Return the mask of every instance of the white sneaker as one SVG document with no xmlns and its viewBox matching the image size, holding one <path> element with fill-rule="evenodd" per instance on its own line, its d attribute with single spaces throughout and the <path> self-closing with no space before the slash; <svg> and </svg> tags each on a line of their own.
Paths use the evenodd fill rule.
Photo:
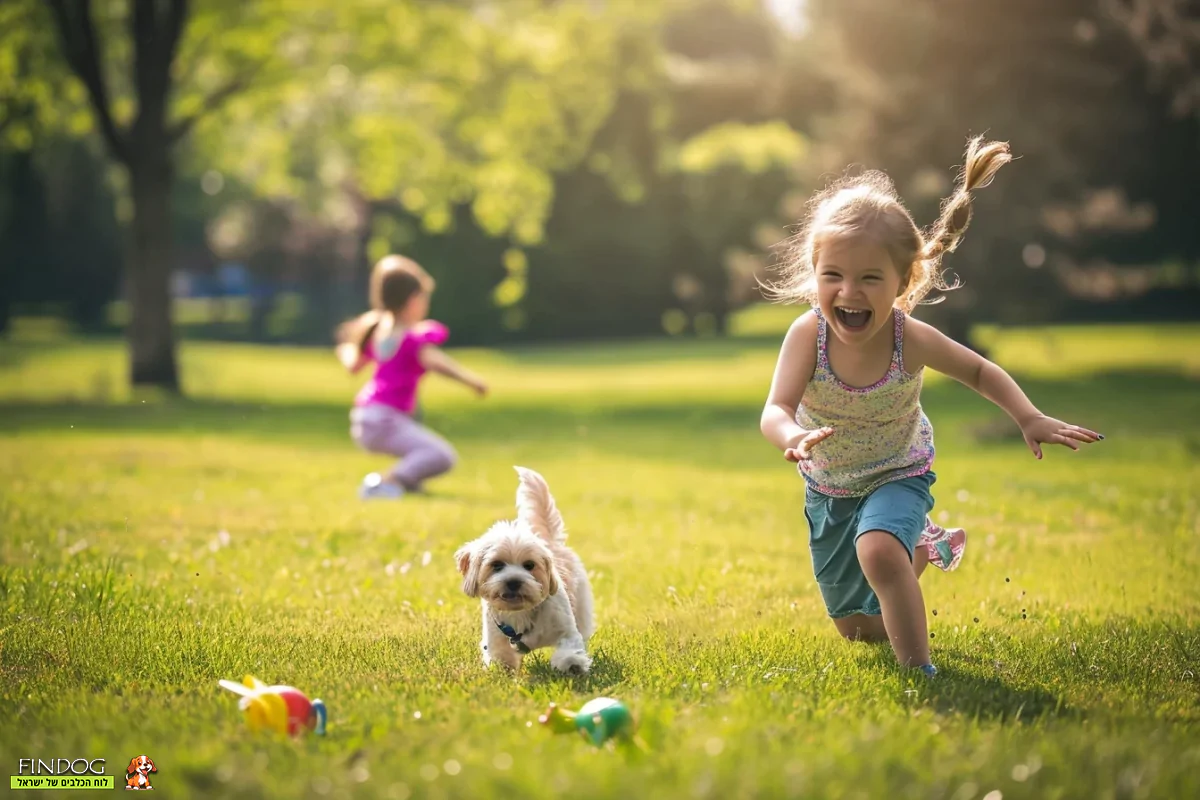
<svg viewBox="0 0 1200 800">
<path fill-rule="evenodd" d="M 387 481 L 378 473 L 369 473 L 363 480 L 358 492 L 360 499 L 366 500 L 371 499 L 400 499 L 404 494 L 404 488 L 392 481 Z"/>
</svg>

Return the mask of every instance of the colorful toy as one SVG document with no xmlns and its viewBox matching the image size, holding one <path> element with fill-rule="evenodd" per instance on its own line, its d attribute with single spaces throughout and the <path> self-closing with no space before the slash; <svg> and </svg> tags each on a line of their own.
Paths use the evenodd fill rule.
<svg viewBox="0 0 1200 800">
<path fill-rule="evenodd" d="M 294 736 L 310 730 L 324 736 L 327 716 L 325 704 L 319 699 L 309 700 L 304 693 L 293 687 L 282 685 L 267 686 L 253 676 L 245 676 L 241 684 L 228 680 L 220 680 L 218 685 L 240 695 L 239 707 L 244 713 L 248 726 L 255 731 L 268 730 Z"/>
<path fill-rule="evenodd" d="M 600 746 L 612 738 L 630 739 L 634 731 L 634 720 L 628 708 L 618 700 L 602 697 L 589 701 L 577 712 L 559 708 L 557 704 L 551 703 L 545 713 L 538 717 L 538 722 L 547 726 L 555 733 L 569 733 L 577 731 L 596 746 Z"/>
</svg>

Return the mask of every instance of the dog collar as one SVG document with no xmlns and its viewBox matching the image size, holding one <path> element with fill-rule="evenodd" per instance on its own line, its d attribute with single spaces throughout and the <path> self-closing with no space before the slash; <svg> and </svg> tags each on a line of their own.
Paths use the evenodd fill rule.
<svg viewBox="0 0 1200 800">
<path fill-rule="evenodd" d="M 494 619 L 496 626 L 509 640 L 514 649 L 524 654 L 532 651 L 522 640 L 524 633 L 529 631 L 518 633 L 512 626 Z"/>
</svg>

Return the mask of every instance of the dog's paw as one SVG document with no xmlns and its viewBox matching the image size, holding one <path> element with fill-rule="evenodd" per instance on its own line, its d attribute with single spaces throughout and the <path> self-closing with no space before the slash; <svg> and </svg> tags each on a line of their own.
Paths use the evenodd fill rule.
<svg viewBox="0 0 1200 800">
<path fill-rule="evenodd" d="M 483 659 L 483 666 L 485 670 L 496 668 L 509 672 L 516 672 L 520 670 L 521 665 L 521 661 L 520 657 L 511 659 L 501 658 L 491 658 L 485 655 Z"/>
<path fill-rule="evenodd" d="M 592 662 L 584 650 L 562 650 L 554 653 L 551 659 L 551 666 L 563 674 L 576 676 L 586 674 L 589 670 Z"/>
</svg>

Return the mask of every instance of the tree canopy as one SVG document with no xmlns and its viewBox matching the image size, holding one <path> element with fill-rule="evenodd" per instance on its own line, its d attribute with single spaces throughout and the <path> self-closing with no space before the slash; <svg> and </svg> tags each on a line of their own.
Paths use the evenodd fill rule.
<svg viewBox="0 0 1200 800">
<path fill-rule="evenodd" d="M 1105 0 L 943 2 L 932 0 L 805 0 L 785 19 L 760 0 L 443 0 L 315 4 L 301 0 L 11 0 L 0 6 L 0 170 L 11 177 L 0 197 L 0 237 L 27 262 L 48 264 L 45 275 L 73 276 L 81 252 L 110 252 L 121 263 L 134 381 L 177 387 L 169 279 L 178 272 L 213 271 L 221 260 L 245 261 L 257 284 L 255 336 L 285 286 L 302 294 L 320 340 L 336 317 L 360 306 L 367 265 L 384 252 L 401 249 L 423 260 L 440 281 L 433 311 L 449 320 L 461 340 L 667 332 L 720 332 L 732 308 L 755 299 L 754 282 L 814 188 L 853 165 L 886 168 L 920 221 L 932 221 L 968 134 L 1009 139 L 1019 160 L 982 194 L 965 244 L 947 263 L 968 287 L 933 312 L 962 339 L 975 319 L 1042 319 L 1194 283 L 1200 243 L 1185 209 L 1198 174 L 1193 21 L 1185 0 Z M 67 210 L 59 189 L 69 151 L 76 175 L 92 174 L 103 185 Z M 41 300 L 54 293 L 8 268 L 0 281 L 12 297 Z M 92 297 L 111 299 L 117 280 L 85 282 Z M 76 250 L 50 246 L 65 228 L 78 231 Z M 112 249 L 118 228 L 127 246 Z"/>
</svg>

